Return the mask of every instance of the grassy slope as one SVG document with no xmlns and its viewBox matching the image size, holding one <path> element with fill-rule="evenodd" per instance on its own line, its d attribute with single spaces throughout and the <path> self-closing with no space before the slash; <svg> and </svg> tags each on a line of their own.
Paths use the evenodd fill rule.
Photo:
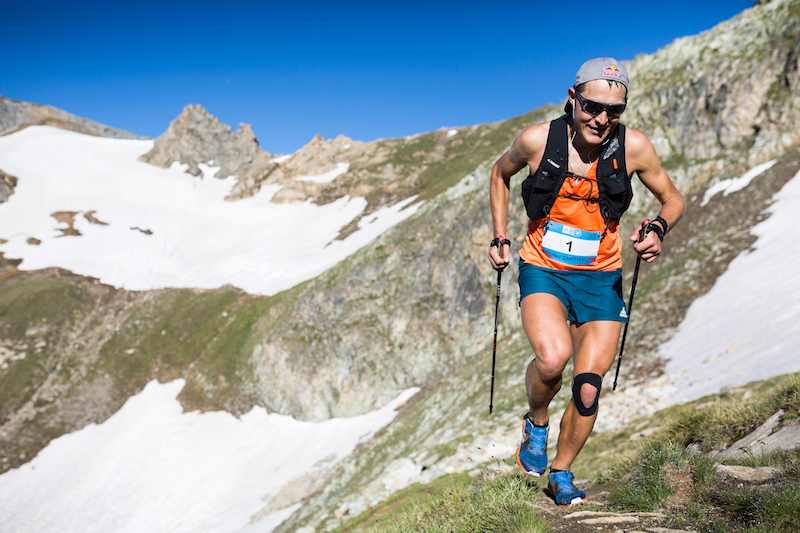
<svg viewBox="0 0 800 533">
<path fill-rule="evenodd" d="M 183 289 L 132 293 L 93 283 L 90 279 L 65 273 L 53 278 L 54 272 L 21 273 L 0 283 L 0 344 L 11 354 L 0 368 L 0 472 L 30 460 L 50 439 L 111 416 L 130 396 L 137 393 L 152 379 L 167 381 L 181 377 L 188 381 L 179 398 L 186 409 L 225 410 L 238 415 L 263 402 L 252 390 L 253 372 L 249 363 L 254 343 L 250 334 L 253 324 L 283 299 L 284 293 L 269 298 L 252 296 L 230 287 L 207 291 Z"/>
<path fill-rule="evenodd" d="M 739 461 L 729 460 L 724 464 L 742 464 L 753 467 L 776 466 L 784 470 L 776 485 L 747 486 L 726 481 L 715 474 L 713 461 L 707 456 L 689 451 L 698 443 L 703 450 L 724 448 L 755 429 L 778 409 L 785 409 L 788 421 L 800 415 L 800 373 L 774 378 L 670 408 L 639 420 L 622 430 L 593 435 L 575 465 L 575 472 L 595 473 L 589 495 L 610 492 L 610 505 L 603 505 L 603 510 L 613 512 L 660 511 L 665 514 L 662 525 L 710 532 L 745 531 L 795 531 L 800 524 L 800 452 L 771 454 Z M 453 524 L 429 510 L 453 505 L 451 501 L 469 493 L 470 515 L 479 516 L 484 505 L 487 516 L 493 514 L 498 499 L 513 499 L 520 507 L 525 503 L 552 505 L 541 492 L 542 481 L 534 482 L 516 472 L 495 474 L 486 467 L 478 477 L 444 475 L 426 486 L 416 484 L 397 493 L 336 529 L 337 533 L 368 531 L 372 532 L 462 530 L 460 524 Z M 645 438 L 635 438 L 647 427 L 658 430 Z M 505 531 L 501 525 L 489 525 L 479 531 Z M 576 510 L 599 509 L 590 495 L 590 503 Z M 676 482 L 680 479 L 691 479 L 689 489 Z M 514 495 L 505 495 L 503 487 L 513 487 Z M 561 531 L 560 523 L 549 523 L 552 528 Z"/>
</svg>

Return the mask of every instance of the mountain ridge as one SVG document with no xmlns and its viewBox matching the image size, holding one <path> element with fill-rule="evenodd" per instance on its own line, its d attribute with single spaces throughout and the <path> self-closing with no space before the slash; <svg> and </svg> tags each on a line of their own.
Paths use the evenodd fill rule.
<svg viewBox="0 0 800 533">
<path fill-rule="evenodd" d="M 145 138 L 123 130 L 115 128 L 75 115 L 54 107 L 9 99 L 0 95 L 0 135 L 6 135 L 20 130 L 29 126 L 42 125 L 50 125 L 76 132 L 103 137 L 126 139 L 141 139 Z"/>
<path fill-rule="evenodd" d="M 268 185 L 287 187 L 275 201 L 325 201 L 347 191 L 362 190 L 373 206 L 417 194 L 428 202 L 413 216 L 323 274 L 270 298 L 257 298 L 228 287 L 212 291 L 166 290 L 138 293 L 115 290 L 71 307 L 83 317 L 78 328 L 69 316 L 58 319 L 71 336 L 88 340 L 79 350 L 56 338 L 55 328 L 33 331 L 43 317 L 55 321 L 35 299 L 72 293 L 67 280 L 51 283 L 56 274 L 16 274 L 0 284 L 4 348 L 17 355 L 45 341 L 43 367 L 49 371 L 31 381 L 31 390 L 14 414 L 28 433 L 2 434 L 3 471 L 28 457 L 60 431 L 76 429 L 57 402 L 70 381 L 56 382 L 71 356 L 73 372 L 108 392 L 125 385 L 110 407 L 151 379 L 187 379 L 181 398 L 185 409 L 226 409 L 240 414 L 255 405 L 310 421 L 355 414 L 385 403 L 398 389 L 421 385 L 422 389 L 401 411 L 397 420 L 329 474 L 327 485 L 299 491 L 294 501 L 305 505 L 278 531 L 337 526 L 381 499 L 389 488 L 451 472 L 470 471 L 478 461 L 491 461 L 484 442 L 513 443 L 524 398 L 520 370 L 531 355 L 518 323 L 515 292 L 516 265 L 507 268 L 502 291 L 496 414 L 491 420 L 484 412 L 489 343 L 495 278 L 484 256 L 491 235 L 487 188 L 489 168 L 523 126 L 553 118 L 562 112 L 553 105 L 507 121 L 458 129 L 454 136 L 444 131 L 358 145 L 344 137 L 315 143 L 273 166 L 273 172 L 235 190 L 242 199 Z M 797 1 L 775 1 L 747 11 L 735 20 L 629 63 L 634 82 L 626 124 L 646 130 L 690 203 L 687 218 L 669 234 L 660 263 L 646 267 L 637 295 L 636 322 L 648 328 L 631 328 L 621 391 L 603 398 L 605 412 L 619 413 L 622 421 L 650 408 L 640 397 L 657 400 L 645 387 L 663 374 L 663 364 L 650 350 L 672 336 L 690 303 L 708 290 L 730 261 L 756 241 L 747 229 L 764 217 L 774 193 L 797 174 L 800 162 L 796 147 L 799 124 L 797 82 Z M 701 202 L 713 184 L 775 157 L 779 161 L 746 189 Z M 637 182 L 635 202 L 623 225 L 626 232 L 655 209 L 644 188 Z M 509 235 L 516 246 L 524 236 L 526 220 L 516 193 L 509 212 Z M 335 170 L 338 163 L 350 163 L 349 169 L 326 184 L 294 179 Z M 695 64 L 679 63 L 727 32 L 734 34 Z M 750 84 L 761 63 L 771 83 Z M 101 328 L 86 317 L 107 311 Z M 328 154 L 322 165 L 311 167 L 311 155 Z M 95 282 L 74 278 L 79 293 Z M 628 250 L 624 257 L 627 272 L 634 259 Z M 29 322 L 8 317 L 33 313 Z M 395 190 L 381 192 L 386 183 L 398 184 Z M 743 98 L 750 113 L 738 114 Z"/>
</svg>

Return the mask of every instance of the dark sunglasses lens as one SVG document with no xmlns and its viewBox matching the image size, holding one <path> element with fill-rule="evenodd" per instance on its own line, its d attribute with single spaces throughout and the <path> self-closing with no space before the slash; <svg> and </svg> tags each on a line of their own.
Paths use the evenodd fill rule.
<svg viewBox="0 0 800 533">
<path fill-rule="evenodd" d="M 615 118 L 619 116 L 624 112 L 626 105 L 624 104 L 616 104 L 607 106 L 607 115 L 611 118 Z"/>
<path fill-rule="evenodd" d="M 605 104 L 591 100 L 585 99 L 579 95 L 577 95 L 582 107 L 585 112 L 594 116 L 601 114 L 605 108 L 609 118 L 615 118 L 621 115 L 624 111 L 626 107 L 626 104 Z"/>
<path fill-rule="evenodd" d="M 604 106 L 603 104 L 596 102 L 591 100 L 581 99 L 582 106 L 585 112 L 592 115 L 597 115 L 603 112 Z"/>
</svg>

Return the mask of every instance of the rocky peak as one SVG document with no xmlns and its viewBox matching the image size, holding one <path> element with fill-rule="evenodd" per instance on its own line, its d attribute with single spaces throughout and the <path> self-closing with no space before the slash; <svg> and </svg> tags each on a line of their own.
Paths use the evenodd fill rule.
<svg viewBox="0 0 800 533">
<path fill-rule="evenodd" d="M 199 177 L 202 173 L 198 164 L 207 164 L 212 167 L 221 167 L 214 177 L 225 178 L 234 174 L 242 178 L 257 168 L 262 169 L 268 166 L 270 155 L 259 148 L 258 143 L 250 125 L 240 124 L 236 133 L 199 104 L 185 106 L 181 114 L 170 124 L 167 131 L 157 138 L 151 151 L 141 156 L 140 160 L 166 168 L 177 162 L 188 165 L 187 173 Z"/>
<path fill-rule="evenodd" d="M 307 148 L 313 145 L 324 141 L 323 137 L 321 134 L 317 133 L 308 144 L 303 147 Z"/>
</svg>

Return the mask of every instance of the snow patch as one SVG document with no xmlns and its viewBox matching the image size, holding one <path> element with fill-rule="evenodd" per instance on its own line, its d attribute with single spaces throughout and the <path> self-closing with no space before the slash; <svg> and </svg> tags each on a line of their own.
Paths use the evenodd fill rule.
<svg viewBox="0 0 800 533">
<path fill-rule="evenodd" d="M 772 160 L 772 161 L 758 165 L 750 170 L 740 177 L 721 181 L 715 184 L 707 190 L 701 203 L 701 207 L 706 206 L 713 196 L 719 192 L 724 192 L 723 197 L 731 193 L 736 192 L 744 188 L 755 178 L 773 166 L 778 160 Z"/>
<path fill-rule="evenodd" d="M 336 164 L 336 168 L 328 172 L 322 174 L 311 176 L 301 176 L 294 178 L 298 181 L 307 181 L 321 184 L 333 182 L 337 177 L 346 173 L 349 169 L 350 163 L 340 163 L 342 162 Z"/>
<path fill-rule="evenodd" d="M 234 202 L 224 200 L 236 182 L 236 177 L 212 178 L 220 168 L 201 163 L 202 178 L 185 174 L 188 165 L 175 162 L 168 170 L 136 160 L 153 147 L 153 140 L 124 140 L 95 137 L 46 126 L 34 126 L 0 138 L 0 168 L 20 178 L 19 183 L 9 200 L 0 205 L 0 238 L 9 240 L 0 247 L 7 258 L 23 258 L 22 269 L 31 270 L 57 266 L 130 290 L 145 290 L 169 287 L 216 288 L 229 283 L 251 293 L 271 295 L 319 275 L 370 242 L 381 233 L 415 213 L 422 203 L 410 205 L 412 198 L 376 211 L 370 222 L 341 242 L 334 240 L 343 228 L 364 212 L 367 200 L 346 196 L 320 207 L 308 201 L 297 204 L 278 204 L 270 201 L 281 186 L 265 186 L 255 196 Z M 62 237 L 52 213 L 60 211 L 76 211 L 74 228 L 82 235 Z M 310 178 L 319 182 L 332 179 L 348 170 L 349 163 L 339 163 L 334 171 Z M 92 224 L 85 215 L 89 212 L 109 225 Z M 42 241 L 37 247 L 27 243 L 30 237 Z"/>
<path fill-rule="evenodd" d="M 447 131 L 447 135 L 446 135 L 448 138 L 454 136 L 458 133 L 458 130 L 454 129 L 451 129 Z"/>
<path fill-rule="evenodd" d="M 273 163 L 280 164 L 292 157 L 295 154 L 289 154 L 281 156 L 271 159 L 270 162 Z"/>
<path fill-rule="evenodd" d="M 317 464 L 334 454 L 337 462 L 352 453 L 359 442 L 370 438 L 396 416 L 395 408 L 413 396 L 419 389 L 407 389 L 385 407 L 356 417 L 318 422 L 303 422 L 256 407 L 238 419 L 226 412 L 184 412 L 176 398 L 185 383 L 180 379 L 166 384 L 151 381 L 140 394 L 131 397 L 118 412 L 100 425 L 95 424 L 53 440 L 33 461 L 0 476 L 0 531 L 35 532 L 191 532 L 271 531 L 299 508 L 299 504 L 274 513 L 253 524 L 248 523 L 285 484 L 306 473 L 320 470 Z"/>
<path fill-rule="evenodd" d="M 774 202 L 768 210 L 772 215 L 752 228 L 750 232 L 758 237 L 753 251 L 742 253 L 734 259 L 709 292 L 693 302 L 674 337 L 659 348 L 659 355 L 668 361 L 665 373 L 674 380 L 675 391 L 666 404 L 682 403 L 735 386 L 781 374 L 800 371 L 800 277 L 795 273 L 800 260 L 800 249 L 794 236 L 800 224 L 800 172 L 774 196 Z M 775 163 L 771 162 L 752 169 L 750 179 Z"/>
</svg>

